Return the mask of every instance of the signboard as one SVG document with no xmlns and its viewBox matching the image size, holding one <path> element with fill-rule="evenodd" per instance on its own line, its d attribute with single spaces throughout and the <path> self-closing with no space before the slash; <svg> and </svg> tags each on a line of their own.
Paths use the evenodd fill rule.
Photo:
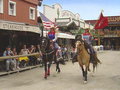
<svg viewBox="0 0 120 90">
<path fill-rule="evenodd" d="M 111 16 L 113 17 L 108 17 L 108 22 L 120 22 L 120 16 Z"/>
<path fill-rule="evenodd" d="M 25 25 L 13 23 L 1 22 L 0 23 L 0 29 L 6 30 L 10 30 L 21 31 L 26 31 L 30 32 L 39 33 L 40 34 L 41 29 L 40 31 L 39 27 L 35 26 Z"/>
</svg>

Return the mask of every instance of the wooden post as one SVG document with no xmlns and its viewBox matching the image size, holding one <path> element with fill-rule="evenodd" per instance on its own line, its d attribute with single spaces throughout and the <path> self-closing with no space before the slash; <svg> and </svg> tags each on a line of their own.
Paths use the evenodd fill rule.
<svg viewBox="0 0 120 90">
<path fill-rule="evenodd" d="M 99 47 L 101 43 L 100 42 L 100 36 L 98 39 L 98 45 Z"/>
<path fill-rule="evenodd" d="M 98 46 L 100 46 L 100 40 L 99 29 L 98 32 Z"/>
</svg>

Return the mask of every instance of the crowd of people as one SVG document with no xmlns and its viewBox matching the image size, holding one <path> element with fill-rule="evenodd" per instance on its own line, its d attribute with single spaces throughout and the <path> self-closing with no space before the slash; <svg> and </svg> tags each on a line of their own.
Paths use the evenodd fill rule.
<svg viewBox="0 0 120 90">
<path fill-rule="evenodd" d="M 20 70 L 18 69 L 23 68 L 27 66 L 31 66 L 40 64 L 43 65 L 42 54 L 41 50 L 40 45 L 31 45 L 29 48 L 25 45 L 23 45 L 23 46 L 20 51 L 21 52 L 17 52 L 16 48 L 14 48 L 16 47 L 12 48 L 9 46 L 8 45 L 3 53 L 4 58 L 6 56 L 13 56 L 20 55 L 24 55 L 23 57 L 13 58 L 8 59 L 4 60 L 5 62 L 5 69 L 8 73 L 9 71 Z M 62 59 L 62 61 L 63 59 L 62 64 L 64 64 L 66 63 L 64 62 L 69 60 L 69 57 L 70 53 L 72 57 L 72 51 L 70 52 L 68 52 L 68 49 L 64 46 L 60 46 L 59 44 L 58 48 L 59 47 L 56 53 L 57 59 Z M 39 53 L 39 55 L 33 56 L 27 56 L 25 55 L 31 54 L 33 53 Z"/>
<path fill-rule="evenodd" d="M 16 48 L 11 48 L 10 46 L 6 47 L 6 49 L 3 54 L 3 56 L 11 56 L 22 55 L 26 55 L 34 53 L 37 53 L 38 51 L 39 55 L 37 56 L 27 56 L 29 57 L 26 56 L 17 58 L 7 59 L 5 61 L 6 66 L 6 70 L 7 72 L 11 70 L 13 71 L 14 70 L 18 70 L 22 67 L 26 67 L 28 65 L 36 65 L 40 63 L 41 61 L 42 55 L 40 47 L 40 45 L 34 46 L 36 45 L 31 45 L 28 49 L 26 45 L 23 45 L 23 48 L 19 51 L 21 52 L 17 52 Z"/>
</svg>

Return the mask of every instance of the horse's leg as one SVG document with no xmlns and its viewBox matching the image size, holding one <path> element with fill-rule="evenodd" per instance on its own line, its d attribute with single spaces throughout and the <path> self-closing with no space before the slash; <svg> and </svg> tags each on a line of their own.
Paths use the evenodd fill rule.
<svg viewBox="0 0 120 90">
<path fill-rule="evenodd" d="M 49 62 L 48 66 L 48 70 L 47 74 L 49 77 L 50 73 L 50 69 L 52 62 Z"/>
<path fill-rule="evenodd" d="M 90 68 L 90 62 L 88 65 L 88 71 L 90 72 L 91 71 Z"/>
<path fill-rule="evenodd" d="M 61 71 L 59 65 L 59 61 L 57 61 L 56 64 L 56 70 L 59 74 Z"/>
<path fill-rule="evenodd" d="M 47 62 L 45 60 L 44 65 L 45 73 L 44 78 L 47 79 Z"/>
<path fill-rule="evenodd" d="M 85 73 L 84 69 L 82 65 L 80 65 L 82 70 L 83 78 L 85 77 Z"/>
<path fill-rule="evenodd" d="M 85 73 L 85 78 L 84 83 L 87 83 L 87 73 L 88 67 L 86 66 L 85 71 L 84 75 Z"/>
</svg>

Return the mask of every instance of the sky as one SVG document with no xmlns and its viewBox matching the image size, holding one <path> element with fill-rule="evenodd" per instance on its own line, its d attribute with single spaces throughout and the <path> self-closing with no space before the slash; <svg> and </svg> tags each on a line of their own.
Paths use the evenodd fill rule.
<svg viewBox="0 0 120 90">
<path fill-rule="evenodd" d="M 80 14 L 80 18 L 86 20 L 91 20 L 98 19 L 99 16 L 102 10 L 104 10 L 103 15 L 106 16 L 117 16 L 119 15 L 120 17 L 120 0 L 43 0 L 42 6 L 43 5 L 45 5 L 43 4 L 51 6 L 57 3 L 58 3 L 62 6 L 63 10 L 68 10 L 74 13 L 78 13 Z M 38 8 L 40 9 L 39 10 L 42 12 L 43 10 L 43 6 Z"/>
</svg>

